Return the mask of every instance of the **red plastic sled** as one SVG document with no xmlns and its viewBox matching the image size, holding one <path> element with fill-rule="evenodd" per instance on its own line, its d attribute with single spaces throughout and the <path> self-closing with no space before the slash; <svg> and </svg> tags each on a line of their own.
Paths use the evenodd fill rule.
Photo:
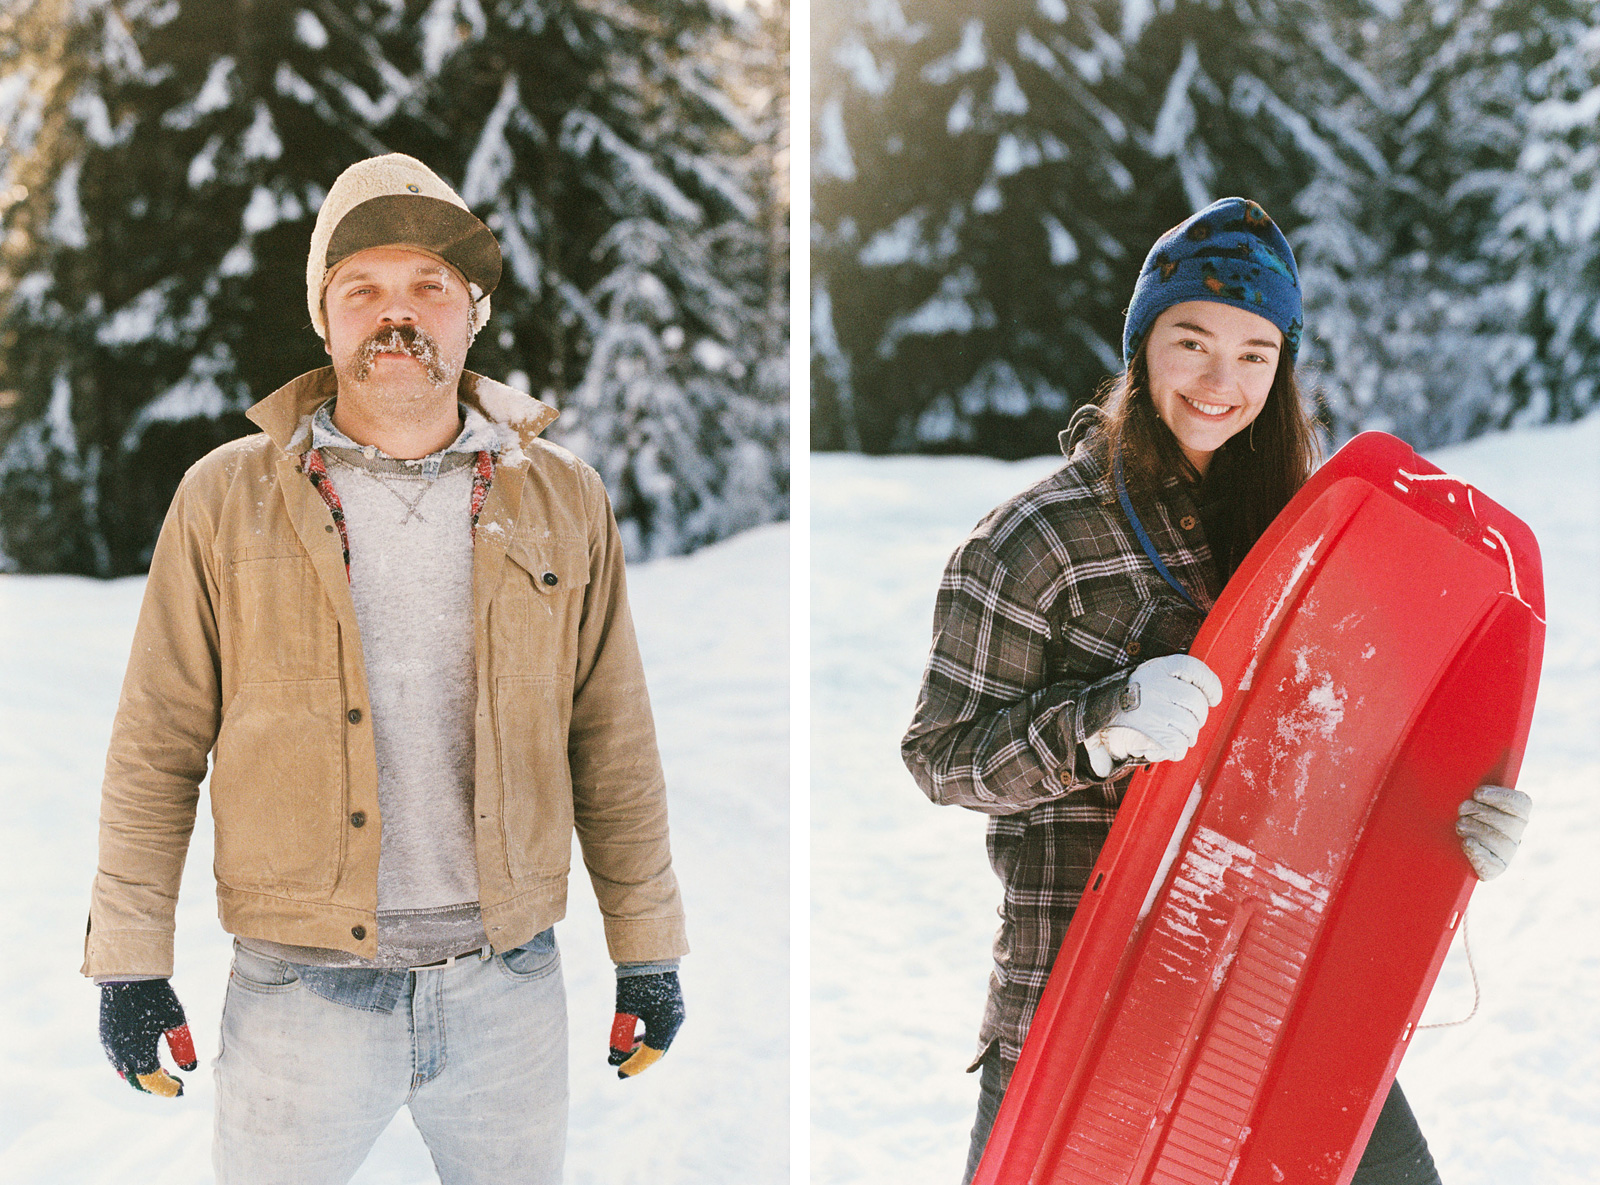
<svg viewBox="0 0 1600 1185">
<path fill-rule="evenodd" d="M 1058 957 L 976 1178 L 977 1185 L 1160 1183 L 1164 1185 L 1343 1185 L 1350 1180 L 1475 882 L 1453 830 L 1458 805 L 1481 782 L 1514 783 L 1530 725 L 1544 638 L 1542 568 L 1533 534 L 1513 515 L 1381 432 L 1352 439 L 1303 488 L 1245 559 L 1191 649 L 1220 675 L 1226 696 L 1184 761 L 1158 764 L 1136 775 Z"/>
</svg>

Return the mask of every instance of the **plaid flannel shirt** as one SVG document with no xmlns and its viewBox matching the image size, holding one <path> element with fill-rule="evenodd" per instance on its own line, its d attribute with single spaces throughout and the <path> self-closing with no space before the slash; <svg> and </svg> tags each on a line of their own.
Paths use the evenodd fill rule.
<svg viewBox="0 0 1600 1185">
<path fill-rule="evenodd" d="M 1049 973 L 1124 793 L 1133 765 L 1121 762 L 1104 780 L 1093 775 L 1081 742 L 1109 722 L 1131 669 L 1147 659 L 1187 650 L 1221 587 L 1195 504 L 1174 479 L 1160 499 L 1134 497 L 1134 506 L 1162 560 L 1200 606 L 1198 613 L 1162 580 L 1145 554 L 1119 505 L 1102 448 L 1094 438 L 1076 448 L 1062 470 L 994 509 L 951 556 L 936 598 L 932 646 L 913 720 L 902 742 L 902 756 L 917 782 L 936 804 L 954 803 L 989 814 L 987 853 L 1005 891 L 978 1057 L 996 1041 L 1003 1060 L 1015 1063 Z"/>
</svg>

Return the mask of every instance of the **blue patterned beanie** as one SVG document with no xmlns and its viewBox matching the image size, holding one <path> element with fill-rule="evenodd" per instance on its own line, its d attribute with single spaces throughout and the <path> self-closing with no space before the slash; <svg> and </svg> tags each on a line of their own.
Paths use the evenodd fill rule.
<svg viewBox="0 0 1600 1185">
<path fill-rule="evenodd" d="M 1163 311 L 1184 301 L 1201 300 L 1232 305 L 1263 316 L 1282 331 L 1288 358 L 1296 358 L 1302 330 L 1302 302 L 1295 259 L 1285 236 L 1260 205 L 1246 199 L 1231 196 L 1213 203 L 1160 237 L 1143 264 L 1126 316 L 1123 339 L 1124 363 L 1129 364 L 1155 320 Z"/>
</svg>

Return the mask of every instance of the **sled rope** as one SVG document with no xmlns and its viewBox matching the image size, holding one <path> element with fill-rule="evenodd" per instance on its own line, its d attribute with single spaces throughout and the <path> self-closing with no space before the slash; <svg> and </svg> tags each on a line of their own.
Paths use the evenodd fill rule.
<svg viewBox="0 0 1600 1185">
<path fill-rule="evenodd" d="M 1513 598 L 1532 609 L 1532 607 L 1521 595 L 1512 551 L 1503 534 L 1493 526 L 1478 520 L 1485 531 L 1494 537 L 1506 560 Z M 1449 474 L 1417 474 L 1401 469 L 1397 469 L 1398 474 L 1410 481 L 1452 481 L 1466 489 L 1469 511 L 1476 520 L 1477 515 L 1472 496 L 1474 488 L 1463 479 Z M 1483 542 L 1492 547 L 1496 546 L 1486 538 Z M 1534 616 L 1543 623 L 1544 618 L 1536 614 Z"/>
<path fill-rule="evenodd" d="M 1511 589 L 1513 597 L 1520 601 L 1524 600 L 1520 595 L 1514 563 L 1509 546 L 1504 537 L 1497 529 L 1490 525 L 1484 524 L 1486 530 L 1495 536 L 1505 554 L 1511 582 Z"/>
<path fill-rule="evenodd" d="M 1474 993 L 1474 1001 L 1471 1010 L 1466 1017 L 1459 1020 L 1422 1025 L 1417 1026 L 1417 1031 L 1459 1026 L 1467 1023 L 1475 1017 L 1481 1000 L 1481 991 L 1470 947 L 1467 926 L 1467 915 L 1464 910 L 1462 917 L 1461 935 Z"/>
<path fill-rule="evenodd" d="M 1468 507 L 1474 518 L 1478 518 L 1472 499 L 1473 487 L 1463 479 L 1447 473 L 1431 474 L 1416 474 L 1400 469 L 1396 469 L 1400 475 L 1412 481 L 1451 481 L 1463 486 L 1466 491 L 1468 500 Z"/>
</svg>

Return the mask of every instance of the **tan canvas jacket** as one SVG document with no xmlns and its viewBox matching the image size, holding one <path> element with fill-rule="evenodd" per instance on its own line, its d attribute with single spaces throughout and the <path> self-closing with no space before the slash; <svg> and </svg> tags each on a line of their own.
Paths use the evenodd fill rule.
<svg viewBox="0 0 1600 1185">
<path fill-rule="evenodd" d="M 263 432 L 212 451 L 185 474 L 155 549 L 109 749 L 83 973 L 171 975 L 176 895 L 209 754 L 219 915 L 234 935 L 374 955 L 380 833 L 376 765 L 360 639 L 339 541 L 329 509 L 299 467 L 312 411 L 336 390 L 327 368 L 300 376 L 248 412 Z M 563 916 L 574 827 L 603 913 L 610 954 L 616 962 L 666 959 L 686 952 L 681 905 L 670 859 L 664 786 L 640 658 L 626 598 L 622 547 L 599 475 L 567 451 L 536 437 L 558 413 L 524 394 L 469 373 L 462 380 L 462 400 L 515 431 L 521 446 L 503 450 L 476 528 L 473 565 L 477 678 L 475 813 L 480 902 L 485 930 L 497 951 L 518 946 Z"/>
</svg>

